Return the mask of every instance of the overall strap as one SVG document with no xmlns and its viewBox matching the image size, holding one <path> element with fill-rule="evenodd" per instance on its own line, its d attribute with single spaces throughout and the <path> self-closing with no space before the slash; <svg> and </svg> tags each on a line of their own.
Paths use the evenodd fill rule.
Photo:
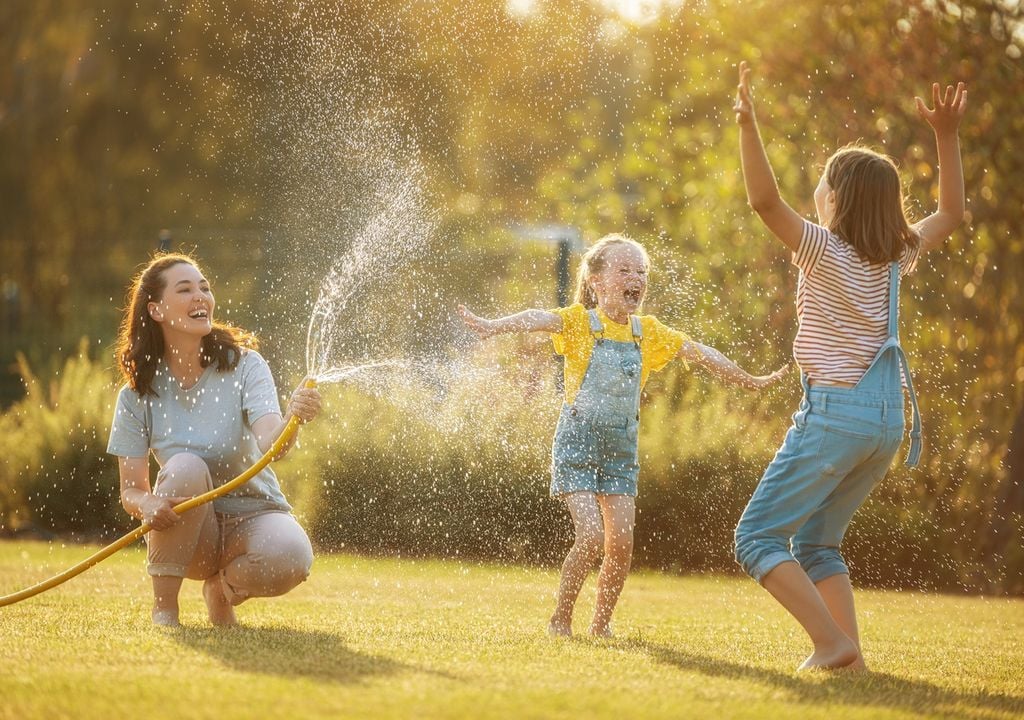
<svg viewBox="0 0 1024 720">
<path fill-rule="evenodd" d="M 907 381 L 907 388 L 912 407 L 912 425 L 910 435 L 911 440 L 910 447 L 905 463 L 909 467 L 916 467 L 919 462 L 922 450 L 922 426 L 919 408 L 911 377 L 910 367 L 903 349 L 897 345 L 895 349 Z"/>
<path fill-rule="evenodd" d="M 643 337 L 642 326 L 639 316 L 630 315 L 630 321 L 631 329 L 634 342 L 638 348 Z"/>
<path fill-rule="evenodd" d="M 916 467 L 919 462 L 922 450 L 922 443 L 921 420 L 917 399 L 913 386 L 910 368 L 904 351 L 899 343 L 898 334 L 898 311 L 899 267 L 898 261 L 893 261 L 890 265 L 890 290 L 888 320 L 888 338 L 879 354 L 885 350 L 891 348 L 896 352 L 903 375 L 906 379 L 908 393 L 912 407 L 912 425 L 910 435 L 911 440 L 910 447 L 905 463 L 909 467 Z"/>
<path fill-rule="evenodd" d="M 890 263 L 890 278 L 888 320 L 888 338 L 895 338 L 898 342 L 898 318 L 899 296 L 899 264 L 897 260 Z"/>
<path fill-rule="evenodd" d="M 592 308 L 588 310 L 589 326 L 590 331 L 595 337 L 603 334 L 604 328 L 598 316 L 596 309 Z"/>
</svg>

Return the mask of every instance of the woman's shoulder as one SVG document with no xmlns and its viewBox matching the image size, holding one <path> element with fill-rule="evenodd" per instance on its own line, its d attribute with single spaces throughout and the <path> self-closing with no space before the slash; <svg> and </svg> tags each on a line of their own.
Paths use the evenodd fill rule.
<svg viewBox="0 0 1024 720">
<path fill-rule="evenodd" d="M 118 390 L 116 402 L 116 407 L 127 409 L 134 411 L 142 411 L 153 396 L 142 396 L 126 382 Z"/>
<path fill-rule="evenodd" d="M 119 402 L 124 401 L 141 402 L 141 396 L 132 388 L 130 384 L 126 382 L 119 387 L 117 397 Z"/>
<path fill-rule="evenodd" d="M 266 360 L 256 349 L 246 348 L 239 348 L 240 358 L 237 367 L 242 369 L 269 366 Z"/>
</svg>

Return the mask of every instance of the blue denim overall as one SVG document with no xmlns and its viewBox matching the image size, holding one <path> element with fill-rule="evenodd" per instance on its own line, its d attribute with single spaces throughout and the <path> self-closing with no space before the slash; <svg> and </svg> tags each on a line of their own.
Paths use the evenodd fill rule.
<svg viewBox="0 0 1024 720">
<path fill-rule="evenodd" d="M 902 441 L 904 430 L 904 409 L 901 367 L 911 402 L 913 422 L 907 466 L 916 466 L 921 453 L 921 422 L 908 364 L 897 335 L 899 270 L 896 262 L 891 264 L 888 324 L 888 336 L 865 373 L 854 387 L 810 386 L 806 374 L 801 377 L 804 395 L 782 445 L 762 477 L 735 530 L 736 561 L 758 582 L 780 563 L 796 560 L 814 583 L 849 571 L 838 549 L 855 511 L 859 508 L 875 485 L 883 478 Z"/>
<path fill-rule="evenodd" d="M 595 309 L 588 312 L 590 329 L 594 342 L 588 366 L 580 388 L 572 404 L 563 404 L 556 429 L 552 451 L 552 470 L 551 495 L 556 497 L 579 491 L 589 491 L 597 494 L 636 495 L 638 474 L 638 433 L 642 362 L 640 346 L 642 331 L 639 317 L 630 316 L 633 342 L 612 341 L 603 337 L 604 328 Z"/>
</svg>

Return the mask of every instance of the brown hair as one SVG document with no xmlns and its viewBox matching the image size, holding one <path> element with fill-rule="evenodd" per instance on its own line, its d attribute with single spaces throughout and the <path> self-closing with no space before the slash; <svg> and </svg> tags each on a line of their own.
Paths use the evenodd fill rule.
<svg viewBox="0 0 1024 720">
<path fill-rule="evenodd" d="M 589 279 L 592 275 L 601 271 L 605 266 L 604 256 L 609 248 L 615 245 L 629 245 L 639 250 L 643 256 L 646 268 L 650 270 L 650 259 L 644 247 L 639 243 L 621 234 L 614 233 L 605 236 L 600 239 L 584 253 L 576 277 L 574 302 L 583 304 L 586 308 L 590 309 L 597 306 L 597 297 L 589 283 Z"/>
<path fill-rule="evenodd" d="M 841 149 L 831 156 L 825 166 L 824 173 L 827 183 L 835 194 L 836 210 L 829 224 L 829 230 L 853 247 L 861 258 L 874 263 L 891 262 L 900 258 L 904 248 L 917 248 L 921 239 L 910 226 L 906 217 L 902 189 L 896 164 L 887 156 L 861 146 L 850 146 Z"/>
<path fill-rule="evenodd" d="M 119 370 L 127 383 L 139 396 L 157 395 L 152 386 L 157 365 L 165 351 L 163 335 L 159 326 L 150 316 L 147 303 L 160 301 L 166 288 L 165 271 L 175 265 L 183 263 L 199 268 L 197 262 L 188 255 L 158 253 L 136 275 L 127 294 L 127 303 L 121 323 L 115 350 L 115 355 Z M 258 342 L 254 334 L 232 326 L 214 322 L 212 331 L 202 339 L 201 364 L 204 368 L 216 362 L 218 371 L 227 371 L 236 367 L 241 357 L 241 348 L 257 349 Z"/>
</svg>

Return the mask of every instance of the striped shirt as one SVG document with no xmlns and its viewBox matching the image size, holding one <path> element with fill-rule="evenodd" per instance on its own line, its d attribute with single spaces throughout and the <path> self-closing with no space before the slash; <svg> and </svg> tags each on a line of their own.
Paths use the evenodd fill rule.
<svg viewBox="0 0 1024 720">
<path fill-rule="evenodd" d="M 791 260 L 800 269 L 797 293 L 797 313 L 799 328 L 794 343 L 793 357 L 811 381 L 856 384 L 867 370 L 888 334 L 889 263 L 870 263 L 860 258 L 853 247 L 824 227 L 805 221 L 799 246 Z M 899 260 L 901 277 L 916 269 L 920 248 L 905 248 Z"/>
</svg>

